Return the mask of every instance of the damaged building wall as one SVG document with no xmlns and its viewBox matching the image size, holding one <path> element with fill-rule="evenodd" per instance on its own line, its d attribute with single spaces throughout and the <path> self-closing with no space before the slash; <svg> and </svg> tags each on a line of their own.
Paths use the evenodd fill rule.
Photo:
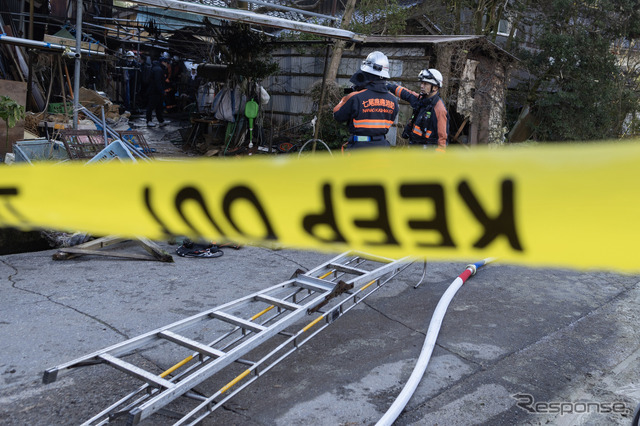
<svg viewBox="0 0 640 426">
<path fill-rule="evenodd" d="M 475 93 L 475 81 L 476 69 L 479 62 L 471 59 L 467 59 L 461 76 L 460 83 L 457 95 L 457 109 L 459 113 L 466 117 L 470 117 L 473 113 L 473 101 Z"/>
<path fill-rule="evenodd" d="M 490 84 L 489 99 L 489 104 L 490 110 L 488 123 L 489 125 L 489 132 L 488 143 L 493 144 L 504 144 L 507 131 L 505 126 L 506 106 L 506 89 L 504 83 L 506 80 L 505 69 L 500 66 L 495 66 L 494 71 L 491 75 L 492 80 Z"/>
<path fill-rule="evenodd" d="M 283 127 L 296 126 L 302 124 L 307 115 L 311 114 L 314 109 L 314 103 L 310 93 L 312 88 L 316 85 L 321 84 L 324 70 L 324 54 L 323 49 L 298 49 L 294 47 L 283 47 L 275 50 L 272 54 L 273 59 L 278 65 L 280 71 L 261 82 L 272 98 L 268 107 L 270 118 Z"/>
<path fill-rule="evenodd" d="M 506 70 L 501 66 L 490 61 L 486 58 L 479 58 L 479 60 L 468 59 L 461 77 L 457 95 L 457 112 L 467 118 L 470 126 L 468 143 L 472 145 L 481 144 L 503 144 L 506 130 L 504 128 L 505 112 L 505 86 Z"/>
<path fill-rule="evenodd" d="M 368 37 L 365 43 L 354 45 L 343 54 L 335 83 L 342 88 L 350 87 L 349 78 L 359 67 L 363 59 L 373 50 L 379 50 L 386 54 L 390 61 L 390 80 L 415 91 L 419 91 L 418 74 L 423 68 L 437 68 L 443 74 L 444 82 L 441 94 L 451 115 L 450 132 L 452 136 L 459 133 L 459 142 L 471 144 L 502 143 L 504 138 L 505 98 L 506 80 L 510 58 L 499 57 L 498 49 L 479 36 L 458 37 L 452 36 L 401 36 L 397 37 Z M 273 122 L 284 127 L 304 124 L 304 120 L 311 120 L 317 107 L 310 94 L 312 88 L 321 85 L 324 70 L 325 50 L 320 48 L 289 47 L 277 49 L 272 56 L 279 64 L 280 72 L 264 80 L 264 86 L 272 96 L 269 115 Z M 410 118 L 412 111 L 408 103 L 401 101 L 398 119 L 387 139 L 401 146 L 407 142 L 399 137 L 402 127 Z"/>
<path fill-rule="evenodd" d="M 506 70 L 495 53 L 496 48 L 480 36 L 400 36 L 396 37 L 370 36 L 363 42 L 349 45 L 341 60 L 336 81 L 327 83 L 336 84 L 341 88 L 350 87 L 349 78 L 359 67 L 363 59 L 373 50 L 380 50 L 389 56 L 391 80 L 416 91 L 420 90 L 416 75 L 424 68 L 437 68 L 443 73 L 444 83 L 441 93 L 451 115 L 450 130 L 452 135 L 461 133 L 460 141 L 471 143 L 499 143 L 502 139 L 502 125 L 504 106 L 504 89 Z M 265 107 L 265 119 L 275 128 L 288 128 L 310 124 L 317 111 L 317 100 L 312 95 L 322 83 L 326 62 L 329 55 L 324 41 L 305 45 L 281 44 L 272 55 L 272 59 L 278 63 L 280 70 L 277 74 L 264 79 L 262 83 L 271 96 L 271 103 Z M 110 56 L 107 60 L 95 61 L 83 61 L 82 80 L 81 84 L 94 90 L 105 92 L 115 104 L 122 100 L 122 80 L 115 56 Z M 66 81 L 74 71 L 72 61 L 62 60 L 62 64 L 69 64 L 65 79 L 54 66 L 51 71 L 36 69 L 34 83 L 40 86 L 31 96 L 42 98 L 35 101 L 38 110 L 43 111 L 46 107 L 47 102 L 60 102 L 69 95 L 64 93 Z M 412 112 L 407 102 L 401 101 L 400 114 L 390 136 L 391 141 L 401 145 L 407 142 L 393 134 L 404 126 Z M 469 74 L 463 76 L 469 58 L 477 62 L 473 70 L 468 70 Z M 51 93 L 62 94 L 62 99 L 48 98 Z M 464 81 L 473 79 L 473 86 L 464 87 Z M 46 86 L 53 80 L 53 91 Z"/>
</svg>

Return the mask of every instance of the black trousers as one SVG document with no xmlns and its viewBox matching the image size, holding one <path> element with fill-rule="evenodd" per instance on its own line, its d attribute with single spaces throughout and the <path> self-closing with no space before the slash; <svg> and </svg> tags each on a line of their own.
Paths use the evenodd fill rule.
<svg viewBox="0 0 640 426">
<path fill-rule="evenodd" d="M 146 113 L 146 118 L 147 122 L 151 122 L 153 118 L 152 115 L 153 111 L 155 110 L 157 120 L 161 123 L 164 122 L 163 111 L 164 108 L 163 95 L 162 93 L 151 93 L 148 98 L 147 108 Z"/>
<path fill-rule="evenodd" d="M 348 143 L 347 148 L 350 149 L 370 148 L 379 147 L 390 147 L 390 143 L 383 137 L 382 138 L 378 137 L 374 137 L 372 141 L 353 141 Z"/>
</svg>

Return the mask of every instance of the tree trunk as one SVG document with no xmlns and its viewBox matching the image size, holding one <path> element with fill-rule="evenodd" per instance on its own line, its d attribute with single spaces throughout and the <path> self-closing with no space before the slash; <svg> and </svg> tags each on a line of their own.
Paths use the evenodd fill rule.
<svg viewBox="0 0 640 426">
<path fill-rule="evenodd" d="M 342 55 L 346 42 L 342 40 L 337 40 L 334 45 L 330 61 L 328 67 L 325 67 L 325 75 L 324 75 L 320 100 L 318 107 L 318 112 L 317 121 L 315 126 L 314 139 L 318 139 L 318 136 L 321 125 L 322 117 L 321 113 L 325 107 L 325 96 L 326 86 L 330 82 L 335 82 Z M 350 23 L 355 7 L 356 0 L 348 0 L 340 27 L 342 29 L 346 29 Z M 315 143 L 314 141 L 313 151 L 315 152 Z"/>
<path fill-rule="evenodd" d="M 346 44 L 342 39 L 335 42 L 326 76 L 325 75 L 326 81 L 335 81 L 343 52 Z M 348 0 L 340 27 L 342 29 L 347 29 L 348 25 L 350 24 L 353 13 L 355 9 L 356 0 Z"/>
</svg>

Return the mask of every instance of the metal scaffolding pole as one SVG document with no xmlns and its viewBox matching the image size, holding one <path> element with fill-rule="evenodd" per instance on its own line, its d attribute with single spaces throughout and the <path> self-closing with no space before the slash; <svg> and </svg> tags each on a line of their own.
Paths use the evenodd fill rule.
<svg viewBox="0 0 640 426">
<path fill-rule="evenodd" d="M 73 111 L 73 127 L 76 131 L 78 128 L 78 115 L 79 101 L 80 83 L 81 61 L 82 26 L 82 0 L 77 0 L 76 5 L 76 52 L 74 76 L 74 93 L 73 102 L 74 106 Z"/>
<path fill-rule="evenodd" d="M 75 47 L 71 47 L 60 44 L 54 43 L 9 36 L 0 33 L 0 43 L 4 43 L 28 47 L 36 47 L 45 50 L 49 50 L 61 53 L 69 52 L 65 56 L 75 58 Z M 104 52 L 91 51 L 87 49 L 81 49 L 81 52 L 102 57 L 106 56 Z"/>
</svg>

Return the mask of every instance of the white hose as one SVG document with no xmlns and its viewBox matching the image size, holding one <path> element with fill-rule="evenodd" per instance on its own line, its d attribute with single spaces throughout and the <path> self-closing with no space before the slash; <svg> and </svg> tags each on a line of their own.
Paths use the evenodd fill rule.
<svg viewBox="0 0 640 426">
<path fill-rule="evenodd" d="M 447 309 L 452 299 L 465 281 L 462 277 L 464 272 L 452 282 L 441 298 L 435 309 L 431 320 L 428 329 L 421 353 L 411 375 L 403 389 L 394 402 L 384 415 L 376 424 L 376 426 L 387 426 L 392 425 L 405 407 L 412 396 L 421 380 L 428 365 L 439 332 Z M 490 258 L 466 267 L 465 272 L 468 270 L 474 275 L 478 267 L 494 260 Z"/>
</svg>

